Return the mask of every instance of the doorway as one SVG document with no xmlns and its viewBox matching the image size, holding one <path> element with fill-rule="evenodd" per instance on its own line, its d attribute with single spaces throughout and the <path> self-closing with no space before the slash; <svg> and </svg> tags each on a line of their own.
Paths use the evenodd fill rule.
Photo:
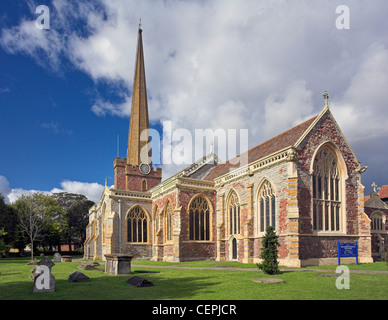
<svg viewBox="0 0 388 320">
<path fill-rule="evenodd" d="M 232 260 L 237 260 L 237 241 L 235 237 L 234 237 L 232 241 Z"/>
</svg>

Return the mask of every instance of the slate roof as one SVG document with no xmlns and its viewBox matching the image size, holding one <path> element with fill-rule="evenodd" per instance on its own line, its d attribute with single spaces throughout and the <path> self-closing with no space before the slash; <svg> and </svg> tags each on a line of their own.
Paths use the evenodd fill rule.
<svg viewBox="0 0 388 320">
<path fill-rule="evenodd" d="M 318 116 L 316 116 L 298 125 L 251 149 L 240 155 L 246 155 L 248 152 L 248 163 L 251 163 L 259 159 L 267 156 L 280 150 L 290 146 L 294 145 L 303 134 L 314 121 Z M 213 180 L 233 170 L 234 165 L 232 164 L 237 162 L 230 160 L 213 168 L 210 172 L 204 179 L 207 180 Z"/>
</svg>

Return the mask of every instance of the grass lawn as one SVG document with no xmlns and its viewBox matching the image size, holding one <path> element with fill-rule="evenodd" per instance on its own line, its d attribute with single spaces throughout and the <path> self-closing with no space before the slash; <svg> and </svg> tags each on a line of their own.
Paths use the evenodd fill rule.
<svg viewBox="0 0 388 320">
<path fill-rule="evenodd" d="M 321 271 L 285 271 L 275 276 L 269 276 L 260 271 L 232 271 L 219 268 L 219 270 L 173 268 L 169 269 L 156 267 L 172 265 L 199 267 L 229 266 L 257 268 L 252 264 L 204 262 L 174 264 L 162 262 L 138 261 L 133 261 L 133 264 L 146 264 L 156 266 L 151 268 L 133 266 L 131 275 L 112 276 L 95 270 L 81 270 L 77 268 L 78 262 L 57 263 L 51 270 L 55 278 L 55 293 L 33 294 L 33 281 L 29 279 L 30 271 L 33 267 L 26 264 L 29 259 L 0 259 L 0 300 L 150 300 L 297 300 L 354 300 L 388 300 L 388 274 L 366 274 L 350 273 L 350 290 L 340 290 L 336 288 L 336 277 L 325 277 L 315 275 Z M 139 288 L 128 285 L 126 281 L 135 274 L 154 283 L 154 287 Z M 67 280 L 67 276 L 75 270 L 79 270 L 90 278 L 89 282 L 79 283 L 73 283 Z M 388 270 L 386 262 L 354 266 L 349 269 L 368 270 Z M 271 284 L 256 283 L 251 280 L 258 278 L 270 278 L 272 277 L 281 278 L 286 282 Z M 145 270 L 160 271 L 160 273 L 137 273 L 137 270 Z"/>
</svg>

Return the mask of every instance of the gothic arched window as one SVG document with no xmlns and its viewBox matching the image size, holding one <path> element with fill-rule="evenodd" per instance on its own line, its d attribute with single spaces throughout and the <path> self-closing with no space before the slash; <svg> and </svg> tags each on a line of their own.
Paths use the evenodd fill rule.
<svg viewBox="0 0 388 320">
<path fill-rule="evenodd" d="M 154 240 L 156 243 L 157 235 L 158 230 L 159 232 L 160 226 L 160 220 L 158 207 L 156 204 L 153 211 L 153 222 L 154 228 L 153 226 L 154 233 L 153 231 L 154 236 Z"/>
<path fill-rule="evenodd" d="M 384 216 L 381 211 L 376 211 L 372 213 L 371 218 L 371 231 L 385 231 L 385 221 Z"/>
<path fill-rule="evenodd" d="M 127 242 L 142 243 L 148 242 L 148 219 L 147 215 L 141 207 L 137 206 L 130 210 L 127 216 Z"/>
<path fill-rule="evenodd" d="M 228 218 L 229 230 L 228 230 L 230 235 L 235 234 L 240 234 L 240 205 L 239 200 L 237 194 L 233 191 L 229 198 L 228 204 L 227 209 L 228 207 Z"/>
<path fill-rule="evenodd" d="M 142 191 L 147 191 L 147 181 L 143 179 L 142 182 Z"/>
<path fill-rule="evenodd" d="M 276 229 L 276 198 L 273 187 L 267 179 L 261 186 L 258 195 L 258 215 L 259 219 L 258 220 L 259 226 L 258 230 L 263 233 L 269 225 Z"/>
<path fill-rule="evenodd" d="M 313 230 L 318 231 L 337 231 L 341 230 L 341 206 L 340 173 L 336 157 L 331 150 L 324 146 L 317 154 L 314 160 L 312 180 L 313 214 Z"/>
<path fill-rule="evenodd" d="M 173 217 L 174 217 L 171 203 L 168 201 L 166 206 L 164 215 L 165 217 L 165 238 L 166 242 L 172 241 L 173 231 L 173 221 L 174 221 Z"/>
<path fill-rule="evenodd" d="M 211 227 L 210 222 L 210 212 L 209 208 L 208 203 L 204 196 L 198 196 L 192 201 L 189 207 L 189 240 L 210 241 L 210 231 Z"/>
</svg>

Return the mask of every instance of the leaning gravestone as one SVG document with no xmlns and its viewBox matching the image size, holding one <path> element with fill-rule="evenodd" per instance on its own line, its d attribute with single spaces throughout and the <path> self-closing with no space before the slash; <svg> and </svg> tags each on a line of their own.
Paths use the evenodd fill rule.
<svg viewBox="0 0 388 320">
<path fill-rule="evenodd" d="M 90 278 L 84 274 L 79 271 L 74 271 L 68 276 L 68 280 L 72 282 L 81 282 L 88 281 Z"/>
<path fill-rule="evenodd" d="M 54 254 L 53 259 L 54 263 L 62 262 L 61 261 L 61 254 L 57 252 L 57 253 Z"/>
<path fill-rule="evenodd" d="M 102 269 L 97 269 L 94 267 L 101 265 L 98 262 L 92 261 L 93 262 L 89 261 L 83 261 L 80 265 L 76 266 L 80 269 L 85 270 L 100 270 Z"/>
<path fill-rule="evenodd" d="M 51 268 L 56 264 L 50 260 L 48 257 L 44 257 L 38 264 L 33 273 L 34 286 L 33 293 L 41 293 L 54 292 L 55 286 L 55 278 L 52 274 L 51 272 Z"/>
<path fill-rule="evenodd" d="M 143 278 L 136 276 L 135 276 L 131 278 L 125 283 L 132 285 L 132 286 L 141 287 L 148 287 L 153 286 L 155 285 L 151 282 Z"/>
<path fill-rule="evenodd" d="M 39 267 L 40 266 L 44 265 L 48 267 L 50 270 L 51 273 L 51 268 L 56 264 L 50 259 L 51 258 L 45 257 L 39 262 L 38 263 Z"/>
</svg>

